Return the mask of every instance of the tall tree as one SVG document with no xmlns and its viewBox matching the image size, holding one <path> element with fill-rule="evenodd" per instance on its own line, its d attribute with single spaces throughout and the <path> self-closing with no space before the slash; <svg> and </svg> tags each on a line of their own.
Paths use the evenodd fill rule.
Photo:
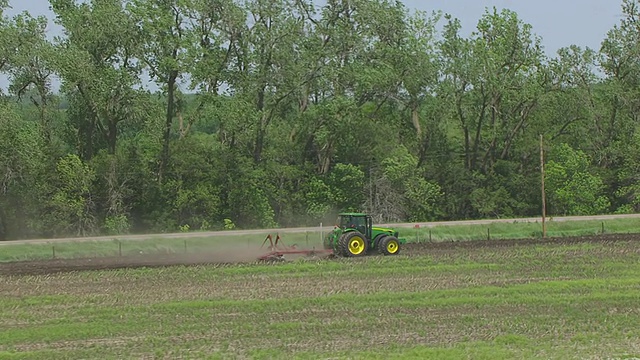
<svg viewBox="0 0 640 360">
<path fill-rule="evenodd" d="M 139 35 L 130 16 L 123 8 L 122 0 L 93 0 L 88 3 L 76 4 L 74 0 L 50 0 L 58 23 L 63 26 L 65 37 L 58 40 L 57 48 L 56 69 L 62 79 L 64 92 L 69 96 L 71 105 L 70 116 L 79 133 L 80 151 L 84 159 L 91 159 L 98 150 L 105 147 L 111 154 L 115 153 L 120 122 L 136 120 L 144 110 L 137 106 L 142 94 L 134 87 L 140 84 L 140 66 L 137 60 Z"/>
<path fill-rule="evenodd" d="M 614 203 L 619 206 L 630 201 L 636 207 L 638 194 L 635 184 L 637 177 L 635 170 L 637 161 L 635 153 L 639 130 L 638 125 L 640 118 L 640 45 L 640 3 L 636 0 L 622 0 L 623 16 L 619 24 L 609 31 L 601 46 L 601 68 L 606 76 L 597 89 L 600 110 L 595 116 L 592 129 L 588 138 L 594 153 L 592 157 L 605 174 L 603 179 L 611 189 L 620 189 Z"/>
<path fill-rule="evenodd" d="M 287 101 L 291 101 L 293 93 L 302 85 L 295 75 L 296 66 L 294 62 L 296 58 L 296 50 L 300 45 L 304 29 L 304 20 L 297 16 L 293 3 L 289 0 L 266 1 L 262 0 L 247 1 L 246 8 L 249 19 L 247 27 L 238 41 L 235 49 L 236 63 L 232 77 L 231 84 L 238 95 L 254 105 L 256 119 L 252 125 L 253 137 L 250 145 L 254 163 L 263 162 L 263 152 L 267 141 L 269 128 L 280 114 Z"/>
<path fill-rule="evenodd" d="M 13 18 L 16 34 L 20 43 L 10 61 L 9 68 L 10 86 L 8 90 L 20 100 L 25 96 L 38 109 L 41 128 L 46 138 L 51 142 L 51 116 L 48 112 L 50 104 L 54 99 L 51 88 L 54 72 L 52 61 L 54 55 L 53 46 L 46 38 L 47 19 L 43 16 L 36 18 L 31 17 L 27 12 Z"/>
<path fill-rule="evenodd" d="M 223 143 L 228 129 L 232 132 L 235 127 L 242 126 L 237 122 L 243 122 L 231 115 L 234 110 L 225 106 L 220 102 L 234 102 L 236 97 L 227 96 L 232 89 L 231 85 L 232 69 L 235 57 L 234 52 L 246 26 L 246 11 L 232 0 L 193 0 L 190 6 L 186 10 L 186 17 L 189 25 L 184 36 L 189 39 L 186 43 L 185 61 L 188 65 L 189 84 L 189 90 L 195 91 L 198 98 L 195 110 L 192 106 L 189 114 L 177 108 L 180 136 L 184 137 L 198 120 L 204 126 L 214 127 L 218 132 Z M 249 104 L 237 105 L 239 109 Z"/>
<path fill-rule="evenodd" d="M 173 124 L 177 110 L 182 106 L 178 101 L 180 93 L 179 83 L 185 72 L 185 57 L 188 39 L 185 34 L 187 25 L 186 14 L 191 8 L 193 2 L 185 0 L 162 0 L 158 1 L 146 0 L 131 0 L 128 8 L 133 20 L 138 26 L 138 33 L 142 42 L 142 54 L 141 58 L 152 79 L 166 95 L 166 106 L 164 130 L 162 140 L 162 151 L 159 161 L 158 180 L 162 183 L 170 156 L 170 143 Z"/>
<path fill-rule="evenodd" d="M 640 93 L 638 89 L 640 85 L 640 44 L 638 40 L 640 36 L 640 3 L 636 0 L 623 0 L 622 7 L 624 17 L 619 24 L 609 31 L 601 46 L 602 61 L 600 65 L 606 76 L 604 83 L 600 88 L 604 91 L 600 94 L 606 102 L 602 105 L 606 112 L 602 114 L 597 114 L 594 120 L 593 146 L 604 155 L 597 160 L 600 165 L 605 168 L 618 163 L 623 155 L 620 147 L 630 140 L 630 136 L 635 130 L 640 108 Z"/>
<path fill-rule="evenodd" d="M 17 48 L 15 42 L 20 39 L 14 35 L 16 35 L 14 30 L 10 23 L 10 20 L 5 16 L 4 12 L 8 7 L 8 0 L 0 0 L 0 72 L 6 71 L 6 66 L 8 65 L 10 56 L 15 50 Z"/>
<path fill-rule="evenodd" d="M 18 238 L 22 236 L 35 236 L 39 228 L 37 221 L 40 212 L 41 188 L 49 179 L 44 168 L 44 148 L 36 122 L 21 120 L 13 104 L 7 103 L 0 103 L 0 240 Z"/>
</svg>

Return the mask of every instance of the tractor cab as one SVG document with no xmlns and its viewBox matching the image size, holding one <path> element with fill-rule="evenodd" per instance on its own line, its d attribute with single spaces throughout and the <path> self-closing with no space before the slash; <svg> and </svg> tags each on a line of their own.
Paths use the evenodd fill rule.
<svg viewBox="0 0 640 360">
<path fill-rule="evenodd" d="M 353 229 L 358 231 L 362 234 L 365 235 L 368 240 L 371 240 L 372 230 L 372 221 L 371 216 L 365 214 L 355 213 L 341 213 L 338 218 L 338 222 L 339 226 L 343 231 L 347 229 Z"/>
</svg>

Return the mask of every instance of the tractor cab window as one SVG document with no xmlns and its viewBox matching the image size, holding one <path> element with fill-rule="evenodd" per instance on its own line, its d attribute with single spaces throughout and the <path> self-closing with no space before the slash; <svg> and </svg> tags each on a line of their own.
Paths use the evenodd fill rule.
<svg viewBox="0 0 640 360">
<path fill-rule="evenodd" d="M 359 216 L 342 216 L 340 219 L 340 227 L 345 228 L 354 228 L 363 231 L 363 229 L 366 229 L 366 221 L 365 217 Z"/>
</svg>

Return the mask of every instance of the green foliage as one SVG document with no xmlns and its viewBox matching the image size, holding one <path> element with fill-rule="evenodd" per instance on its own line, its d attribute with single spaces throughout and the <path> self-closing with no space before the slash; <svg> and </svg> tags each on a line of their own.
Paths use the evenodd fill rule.
<svg viewBox="0 0 640 360">
<path fill-rule="evenodd" d="M 322 179 L 315 177 L 317 178 L 312 178 L 305 182 L 303 189 L 306 203 L 305 206 L 308 215 L 313 218 L 320 218 L 329 212 L 332 208 L 333 203 L 332 202 L 331 188 Z"/>
<path fill-rule="evenodd" d="M 425 221 L 437 219 L 441 214 L 441 204 L 444 194 L 440 185 L 429 181 L 423 176 L 417 165 L 419 160 L 404 147 L 399 147 L 381 162 L 382 172 L 382 181 L 379 192 L 386 192 L 392 199 L 385 204 L 373 209 L 373 214 L 381 216 L 377 212 L 396 213 L 401 214 L 400 217 L 411 221 Z M 379 221 L 390 219 L 382 216 Z M 382 194 L 376 194 L 377 198 Z M 384 187 L 385 182 L 388 188 Z"/>
<path fill-rule="evenodd" d="M 275 212 L 269 197 L 273 192 L 264 171 L 257 169 L 252 169 L 245 164 L 240 163 L 234 166 L 234 175 L 228 179 L 231 185 L 225 189 L 226 207 L 231 218 L 235 219 L 235 223 L 241 227 L 252 227 L 269 228 L 276 227 Z"/>
<path fill-rule="evenodd" d="M 69 97 L 70 107 L 68 112 L 70 124 L 78 131 L 79 151 L 83 159 L 91 159 L 100 149 L 107 149 L 112 154 L 116 152 L 118 136 L 124 123 L 135 123 L 141 121 L 144 116 L 143 100 L 144 96 L 138 87 L 142 68 L 134 57 L 138 53 L 139 36 L 132 18 L 123 8 L 120 0 L 97 1 L 79 5 L 69 0 L 50 0 L 58 24 L 63 25 L 65 37 L 56 42 L 51 68 L 62 78 L 62 91 Z"/>
<path fill-rule="evenodd" d="M 403 145 L 397 148 L 395 152 L 381 162 L 384 170 L 383 174 L 393 185 L 402 186 L 407 176 L 415 174 L 417 169 L 417 159 L 411 154 L 408 151 Z"/>
<path fill-rule="evenodd" d="M 333 202 L 336 208 L 340 211 L 358 211 L 361 205 L 364 201 L 365 175 L 363 171 L 353 164 L 346 164 L 338 163 L 333 168 L 328 175 L 327 182 L 331 193 L 330 198 Z"/>
<path fill-rule="evenodd" d="M 504 215 L 510 216 L 508 210 L 509 208 L 505 201 L 509 199 L 510 195 L 503 186 L 495 190 L 487 189 L 482 187 L 480 188 L 476 188 L 469 196 L 470 201 L 475 211 L 483 218 L 488 218 L 501 217 Z"/>
<path fill-rule="evenodd" d="M 61 236 L 69 234 L 77 236 L 83 236 L 93 234 L 96 229 L 94 210 L 95 204 L 91 194 L 92 184 L 96 176 L 95 172 L 76 155 L 70 154 L 59 160 L 56 166 L 56 172 L 52 183 L 48 184 L 49 198 L 45 203 L 44 223 L 47 224 L 53 236 Z"/>
<path fill-rule="evenodd" d="M 562 215 L 588 215 L 599 214 L 607 211 L 610 205 L 609 199 L 603 194 L 605 187 L 601 179 L 589 172 L 589 160 L 584 152 L 574 150 L 566 144 L 563 144 L 554 151 L 553 159 L 548 161 L 545 170 L 545 183 L 549 192 L 549 204 L 555 214 Z"/>
<path fill-rule="evenodd" d="M 42 146 L 37 125 L 33 123 L 25 122 L 20 119 L 12 106 L 0 103 L 0 179 L 2 179 L 2 193 L 6 193 L 10 191 L 13 185 L 26 180 L 31 181 L 36 180 L 31 177 L 38 175 L 37 170 L 42 164 L 41 160 L 42 154 Z"/>
<path fill-rule="evenodd" d="M 234 230 L 236 227 L 232 220 L 230 219 L 224 219 L 224 230 Z"/>
<path fill-rule="evenodd" d="M 164 203 L 169 205 L 162 212 L 162 217 L 167 223 L 170 229 L 177 229 L 177 226 L 188 225 L 193 229 L 202 229 L 203 224 L 207 227 L 214 223 L 221 221 L 222 211 L 221 213 L 222 196 L 220 184 L 223 178 L 218 169 L 223 164 L 218 160 L 219 154 L 219 148 L 213 140 L 213 136 L 204 134 L 197 134 L 181 140 L 173 146 L 175 150 L 170 159 L 169 170 L 165 175 L 165 181 L 159 189 Z"/>
<path fill-rule="evenodd" d="M 11 238 L 14 234 L 22 232 L 27 234 L 38 235 L 32 221 L 36 220 L 41 211 L 41 190 L 43 183 L 49 180 L 46 170 L 44 148 L 37 123 L 22 121 L 15 110 L 14 106 L 0 102 L 0 239 Z"/>
<path fill-rule="evenodd" d="M 428 221 L 437 219 L 441 214 L 439 203 L 442 201 L 443 194 L 440 186 L 430 182 L 423 178 L 418 177 L 414 177 L 407 180 L 405 184 L 405 196 L 407 204 L 407 210 L 409 221 Z"/>
<path fill-rule="evenodd" d="M 621 186 L 616 192 L 615 195 L 619 203 L 620 203 L 618 211 L 625 213 L 638 211 L 640 207 L 640 135 L 636 132 L 630 145 L 629 151 L 625 154 L 624 165 L 617 174 L 618 180 Z"/>
<path fill-rule="evenodd" d="M 119 214 L 121 215 L 109 216 L 105 219 L 104 224 L 105 233 L 108 235 L 119 235 L 126 234 L 130 231 L 130 226 L 129 220 L 125 214 Z"/>
<path fill-rule="evenodd" d="M 163 0 L 103 0 L 97 1 L 49 0 L 63 36 L 52 40 L 46 37 L 47 19 L 24 13 L 11 18 L 0 12 L 0 73 L 10 80 L 9 92 L 0 97 L 0 238 L 58 236 L 100 232 L 109 234 L 178 231 L 185 225 L 194 230 L 227 228 L 226 218 L 239 228 L 312 225 L 338 211 L 355 210 L 369 211 L 377 221 L 410 221 L 538 215 L 541 204 L 538 136 L 542 134 L 552 155 L 547 167 L 549 206 L 553 214 L 585 214 L 640 211 L 637 110 L 640 106 L 639 6 L 637 0 L 622 0 L 622 20 L 605 35 L 600 50 L 569 45 L 550 58 L 544 53 L 540 36 L 512 10 L 486 9 L 468 36 L 462 34 L 463 23 L 449 14 L 415 12 L 400 3 L 385 0 L 330 2 L 319 7 L 309 1 Z M 61 79 L 60 94 L 52 92 L 52 79 Z"/>
</svg>

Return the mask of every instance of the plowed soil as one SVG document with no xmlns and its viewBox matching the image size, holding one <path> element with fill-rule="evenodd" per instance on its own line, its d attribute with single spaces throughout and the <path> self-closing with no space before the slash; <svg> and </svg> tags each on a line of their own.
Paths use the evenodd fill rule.
<svg viewBox="0 0 640 360">
<path fill-rule="evenodd" d="M 536 240 L 497 240 L 468 242 L 407 244 L 396 257 L 375 255 L 354 259 L 297 259 L 287 255 L 288 264 L 254 265 L 260 249 L 216 248 L 216 252 L 168 255 L 5 263 L 0 263 L 0 309 L 0 358 L 20 359 L 178 359 L 182 358 L 249 359 L 291 358 L 336 359 L 496 359 L 627 359 L 640 354 L 640 306 L 640 235 L 628 234 Z M 116 271 L 73 271 L 143 267 L 157 268 Z"/>
<path fill-rule="evenodd" d="M 59 259 L 0 263 L 0 275 L 26 275 L 45 274 L 61 272 L 148 267 L 161 267 L 181 265 L 204 265 L 219 264 L 219 265 L 256 262 L 257 257 L 263 253 L 245 250 L 236 252 L 188 254 L 173 254 L 109 257 L 69 259 Z M 421 256 L 436 252 L 455 251 L 459 249 L 497 248 L 542 245 L 549 244 L 566 245 L 586 243 L 612 243 L 622 241 L 640 241 L 640 234 L 606 234 L 602 235 L 550 238 L 542 239 L 511 239 L 455 242 L 421 243 L 406 244 L 402 249 L 402 254 L 410 256 Z"/>
</svg>

